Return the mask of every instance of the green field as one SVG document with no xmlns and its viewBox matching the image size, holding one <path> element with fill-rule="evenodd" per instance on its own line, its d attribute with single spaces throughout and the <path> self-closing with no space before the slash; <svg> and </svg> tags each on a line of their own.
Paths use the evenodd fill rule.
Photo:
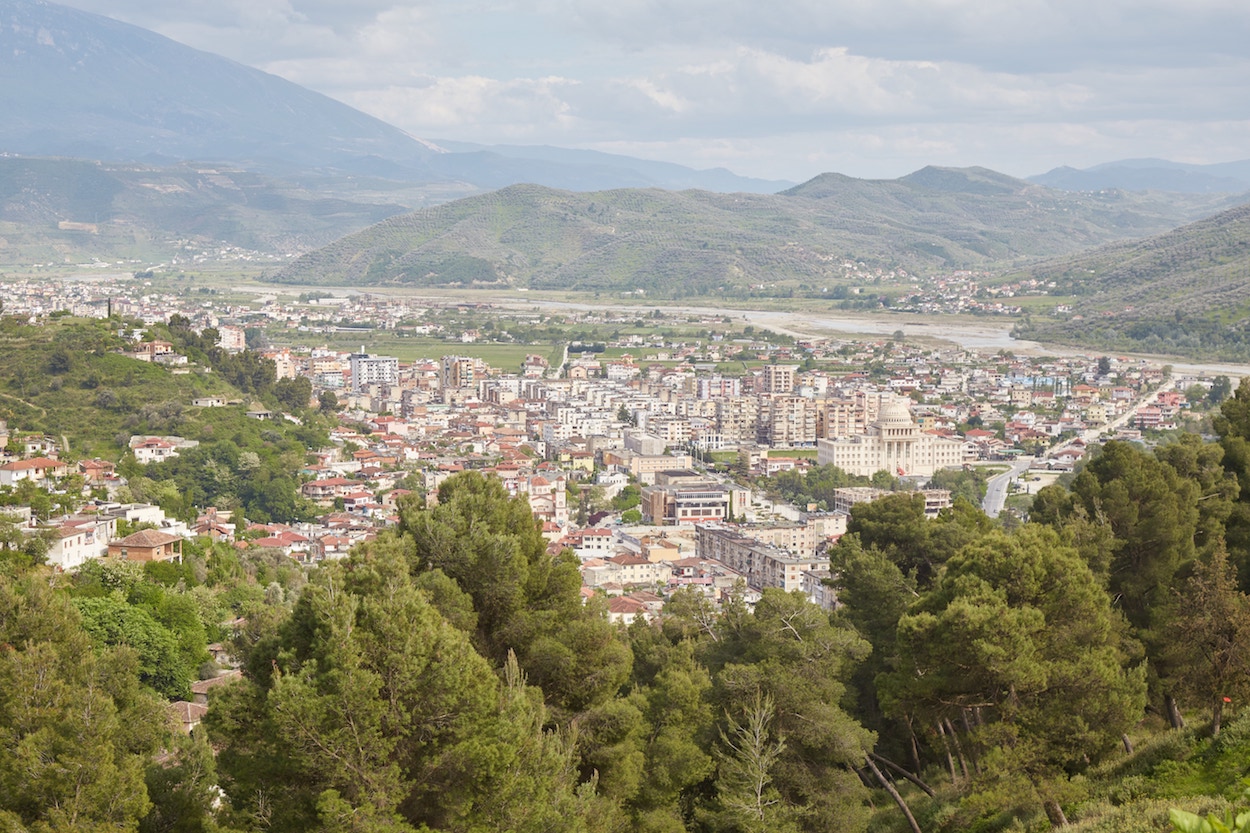
<svg viewBox="0 0 1250 833">
<path fill-rule="evenodd" d="M 466 344 L 459 342 L 421 336 L 405 336 L 386 331 L 359 333 L 306 334 L 277 331 L 271 334 L 271 343 L 280 346 L 324 347 L 341 351 L 356 351 L 363 345 L 366 351 L 372 354 L 392 356 L 406 362 L 424 358 L 439 359 L 447 355 L 459 355 L 480 358 L 493 367 L 510 372 L 517 372 L 528 354 L 544 355 L 554 366 L 561 360 L 564 345 L 538 344 L 505 344 L 483 343 Z"/>
<path fill-rule="evenodd" d="M 817 449 L 769 449 L 768 454 L 769 458 L 815 459 L 817 455 Z"/>
</svg>

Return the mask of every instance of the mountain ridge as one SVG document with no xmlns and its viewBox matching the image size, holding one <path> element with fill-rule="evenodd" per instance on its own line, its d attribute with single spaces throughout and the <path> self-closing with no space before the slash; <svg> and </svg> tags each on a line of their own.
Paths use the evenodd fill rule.
<svg viewBox="0 0 1250 833">
<path fill-rule="evenodd" d="M 1185 200 L 1118 193 L 1091 195 L 1054 191 L 984 169 L 930 169 L 896 180 L 860 180 L 829 173 L 777 195 L 719 194 L 695 190 L 675 192 L 639 188 L 577 194 L 533 185 L 514 186 L 389 219 L 300 258 L 268 274 L 270 280 L 287 283 L 332 284 L 491 285 L 553 289 L 636 292 L 678 297 L 773 284 L 809 292 L 843 282 L 845 262 L 863 262 L 870 268 L 920 270 L 988 268 L 1163 231 L 1222 207 L 1218 198 L 1193 196 Z"/>
<path fill-rule="evenodd" d="M 1082 170 L 1067 166 L 1061 166 L 1045 173 L 1027 178 L 1032 183 L 1070 191 L 1094 191 L 1113 188 L 1122 190 L 1141 191 L 1151 190 L 1181 193 L 1223 193 L 1236 194 L 1250 192 L 1250 160 L 1208 164 L 1179 163 L 1161 159 L 1141 158 L 1102 163 Z"/>
<path fill-rule="evenodd" d="M 1243 205 L 1143 240 L 1107 245 L 1072 257 L 1058 258 L 1030 266 L 1018 275 L 1056 284 L 1055 293 L 1079 295 L 1080 301 L 1068 315 L 1048 318 L 1033 317 L 1016 331 L 1022 337 L 1148 352 L 1183 352 L 1196 356 L 1244 359 L 1250 357 L 1250 205 Z"/>
</svg>

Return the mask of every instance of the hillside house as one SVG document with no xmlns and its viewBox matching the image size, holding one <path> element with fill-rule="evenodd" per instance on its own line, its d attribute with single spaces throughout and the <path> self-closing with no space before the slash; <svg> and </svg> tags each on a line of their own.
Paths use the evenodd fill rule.
<svg viewBox="0 0 1250 833">
<path fill-rule="evenodd" d="M 130 561 L 144 562 L 157 561 L 182 560 L 182 537 L 151 529 L 145 529 L 108 544 L 108 555 Z"/>
<path fill-rule="evenodd" d="M 36 457 L 29 459 L 14 461 L 0 465 L 0 486 L 13 487 L 26 479 L 41 484 L 47 481 L 64 476 L 68 469 L 65 463 L 46 457 Z"/>
</svg>

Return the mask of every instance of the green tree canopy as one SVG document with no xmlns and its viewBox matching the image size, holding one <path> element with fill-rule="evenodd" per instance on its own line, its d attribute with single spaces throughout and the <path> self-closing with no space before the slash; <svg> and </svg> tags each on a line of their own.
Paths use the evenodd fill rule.
<svg viewBox="0 0 1250 833">
<path fill-rule="evenodd" d="M 1144 668 L 1127 669 L 1114 612 L 1098 581 L 1073 548 L 1064 545 L 1056 532 L 1030 523 L 1013 535 L 997 531 L 964 548 L 948 562 L 940 580 L 899 622 L 897 666 L 878 680 L 887 711 L 928 723 L 961 722 L 969 712 L 976 716 L 968 739 L 982 751 L 982 774 L 995 779 L 1019 778 L 1040 802 L 1053 800 L 1053 783 L 1103 757 L 1143 712 L 1145 692 Z"/>
</svg>

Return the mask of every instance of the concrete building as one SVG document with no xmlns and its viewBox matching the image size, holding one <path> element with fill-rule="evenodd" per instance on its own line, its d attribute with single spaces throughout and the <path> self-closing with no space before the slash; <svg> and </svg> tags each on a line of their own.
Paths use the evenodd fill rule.
<svg viewBox="0 0 1250 833">
<path fill-rule="evenodd" d="M 365 353 L 362 345 L 361 351 L 348 357 L 352 381 L 352 391 L 357 392 L 363 392 L 369 386 L 375 384 L 395 385 L 398 381 L 398 359 L 393 357 L 373 356 Z"/>
<path fill-rule="evenodd" d="M 853 475 L 870 476 L 881 470 L 900 476 L 931 476 L 940 469 L 962 465 L 964 458 L 964 442 L 921 432 L 903 401 L 896 398 L 883 405 L 878 419 L 869 428 L 866 434 L 836 439 L 820 439 L 817 443 L 817 464 L 834 465 Z"/>
<path fill-rule="evenodd" d="M 642 491 L 640 508 L 645 522 L 660 525 L 684 525 L 727 520 L 743 511 L 750 494 L 744 490 L 735 490 L 719 482 L 706 479 L 696 472 L 688 470 L 658 472 L 655 485 L 645 487 Z"/>
<path fill-rule="evenodd" d="M 834 508 L 835 514 L 849 515 L 854 505 L 860 503 L 871 502 L 895 493 L 886 490 L 870 487 L 847 487 L 834 490 Z M 930 518 L 935 518 L 941 510 L 951 506 L 951 494 L 948 490 L 936 489 L 926 489 L 904 494 L 918 494 L 923 496 L 925 501 L 925 515 Z M 845 532 L 845 521 L 841 530 Z"/>
<path fill-rule="evenodd" d="M 754 539 L 735 529 L 718 524 L 700 524 L 696 526 L 697 536 L 696 557 L 716 560 L 744 577 L 750 587 L 761 589 L 775 587 L 786 591 L 803 590 L 805 572 L 829 569 L 829 559 L 824 557 L 801 557 L 781 548 Z"/>
<path fill-rule="evenodd" d="M 789 394 L 794 391 L 797 366 L 791 365 L 780 365 L 770 364 L 763 367 L 761 380 L 763 393 L 780 394 Z"/>
</svg>

